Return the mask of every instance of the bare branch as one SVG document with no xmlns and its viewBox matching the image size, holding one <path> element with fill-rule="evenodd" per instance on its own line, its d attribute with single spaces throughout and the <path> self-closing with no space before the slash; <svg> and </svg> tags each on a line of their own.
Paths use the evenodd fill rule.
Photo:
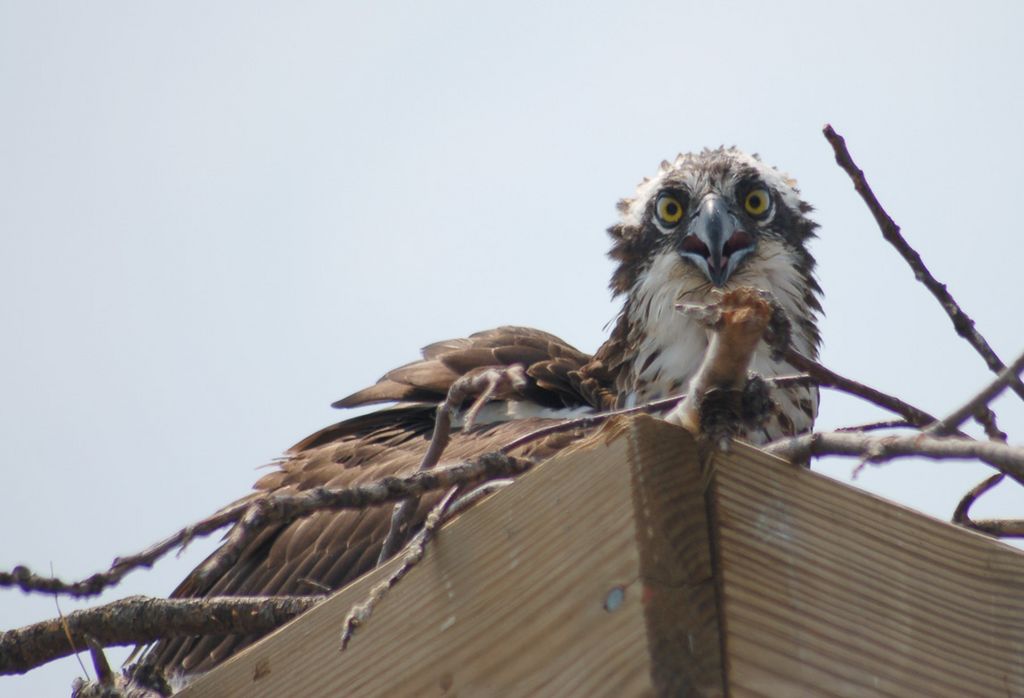
<svg viewBox="0 0 1024 698">
<path fill-rule="evenodd" d="M 208 535 L 239 519 L 246 510 L 250 500 L 244 500 L 219 511 L 194 525 L 190 525 L 139 553 L 115 559 L 107 571 L 94 574 L 82 580 L 69 583 L 52 576 L 44 577 L 36 574 L 24 566 L 17 566 L 9 572 L 0 571 L 0 587 L 16 586 L 27 592 L 43 592 L 64 594 L 76 597 L 87 597 L 100 594 L 104 589 L 114 586 L 128 573 L 142 567 L 149 568 L 159 559 L 174 549 L 186 546 L 193 538 Z"/>
<path fill-rule="evenodd" d="M 994 411 L 988 407 L 984 406 L 979 408 L 977 412 L 973 415 L 975 420 L 982 426 L 986 435 L 990 440 L 1004 442 L 1008 440 L 1008 435 L 999 428 Z"/>
<path fill-rule="evenodd" d="M 1024 538 L 1024 519 L 983 519 L 981 520 L 971 520 L 963 524 L 969 528 L 999 538 Z"/>
<path fill-rule="evenodd" d="M 1024 537 L 1024 519 L 997 519 L 975 520 L 971 519 L 969 513 L 970 509 L 979 498 L 1002 482 L 1005 477 L 1004 473 L 1000 472 L 986 479 L 967 492 L 958 504 L 952 518 L 953 522 L 977 531 L 1000 538 L 1011 537 Z"/>
<path fill-rule="evenodd" d="M 925 434 L 939 436 L 954 432 L 961 424 L 972 416 L 976 416 L 980 422 L 984 423 L 984 417 L 980 415 L 981 411 L 987 408 L 988 404 L 1002 393 L 1011 381 L 1015 380 L 1024 368 L 1024 352 L 1011 365 L 1003 369 L 996 378 L 977 394 L 962 406 L 946 417 L 925 429 Z M 996 440 L 1006 441 L 1006 435 L 1000 432 L 1002 438 Z"/>
<path fill-rule="evenodd" d="M 819 386 L 836 389 L 861 398 L 901 416 L 917 427 L 923 428 L 937 421 L 932 415 L 895 397 L 836 373 L 817 362 L 789 348 L 784 353 L 784 358 L 787 363 L 813 377 Z"/>
<path fill-rule="evenodd" d="M 925 286 L 939 302 L 952 321 L 955 331 L 969 343 L 983 358 L 991 371 L 997 373 L 1005 369 L 1005 365 L 980 333 L 976 330 L 974 321 L 964 312 L 948 291 L 946 285 L 938 282 L 926 267 L 918 252 L 912 248 L 901 234 L 899 227 L 887 213 L 877 199 L 867 182 L 864 174 L 853 160 L 846 146 L 845 139 L 833 129 L 831 125 L 825 125 L 823 134 L 832 147 L 838 164 L 848 175 L 875 219 L 884 238 L 895 247 L 914 272 L 915 278 Z M 1008 383 L 1020 397 L 1024 400 L 1024 384 L 1015 374 Z"/>
<path fill-rule="evenodd" d="M 75 647 L 87 646 L 87 636 L 100 646 L 142 644 L 164 638 L 203 634 L 208 635 L 265 632 L 277 627 L 323 600 L 323 596 L 283 597 L 213 597 L 201 599 L 158 599 L 134 595 L 99 607 L 76 611 L 64 617 L 74 645 L 70 643 L 59 618 L 0 633 L 0 674 L 19 674 L 75 652 Z"/>
<path fill-rule="evenodd" d="M 999 442 L 947 437 L 937 437 L 921 434 L 877 436 L 861 433 L 816 432 L 810 434 L 782 439 L 766 446 L 766 451 L 795 462 L 805 461 L 812 456 L 836 455 L 857 457 L 872 463 L 879 463 L 898 458 L 909 457 L 923 457 L 935 459 L 950 459 L 979 460 L 992 466 L 1024 485 L 1024 447 L 1009 446 Z"/>
<path fill-rule="evenodd" d="M 952 517 L 953 522 L 966 525 L 970 525 L 969 511 L 976 500 L 1002 482 L 1005 477 L 1004 473 L 1000 472 L 990 476 L 966 493 L 957 506 Z"/>
<path fill-rule="evenodd" d="M 197 524 L 186 528 L 140 554 L 116 561 L 110 571 L 93 575 L 83 581 L 68 583 L 56 578 L 39 576 L 24 566 L 15 567 L 11 572 L 0 572 L 0 587 L 18 587 L 27 592 L 61 593 L 76 596 L 90 596 L 114 585 L 130 570 L 142 566 L 151 566 L 156 559 L 197 535 L 205 535 L 234 522 L 238 522 L 219 552 L 195 573 L 200 582 L 218 574 L 235 561 L 242 548 L 257 532 L 270 523 L 286 521 L 320 510 L 356 509 L 388 503 L 461 484 L 470 484 L 491 479 L 518 475 L 532 467 L 532 461 L 492 452 L 466 462 L 417 473 L 404 478 L 392 477 L 350 488 L 337 489 L 324 487 L 314 488 L 297 494 L 273 493 L 246 500 L 226 508 Z"/>
</svg>

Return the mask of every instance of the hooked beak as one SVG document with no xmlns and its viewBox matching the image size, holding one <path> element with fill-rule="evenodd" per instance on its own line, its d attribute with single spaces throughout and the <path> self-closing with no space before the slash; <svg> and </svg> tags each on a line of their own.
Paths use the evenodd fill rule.
<svg viewBox="0 0 1024 698">
<path fill-rule="evenodd" d="M 754 249 L 754 237 L 742 228 L 738 219 L 730 210 L 727 204 L 717 194 L 709 194 L 700 203 L 694 217 L 687 226 L 686 234 L 679 243 L 679 254 L 693 261 L 715 286 L 722 287 L 735 271 L 740 261 Z"/>
</svg>

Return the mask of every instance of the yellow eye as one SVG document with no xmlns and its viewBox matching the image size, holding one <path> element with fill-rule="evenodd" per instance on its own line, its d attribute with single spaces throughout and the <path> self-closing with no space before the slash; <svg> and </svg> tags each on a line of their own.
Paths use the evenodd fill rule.
<svg viewBox="0 0 1024 698">
<path fill-rule="evenodd" d="M 681 199 L 675 195 L 668 193 L 662 193 L 657 200 L 655 208 L 655 212 L 659 220 L 665 225 L 672 226 L 678 223 L 682 218 L 685 211 L 685 207 Z"/>
<path fill-rule="evenodd" d="M 763 188 L 757 188 L 749 192 L 744 199 L 744 207 L 747 213 L 755 217 L 759 217 L 765 215 L 769 210 L 771 201 L 770 196 L 767 190 Z"/>
</svg>

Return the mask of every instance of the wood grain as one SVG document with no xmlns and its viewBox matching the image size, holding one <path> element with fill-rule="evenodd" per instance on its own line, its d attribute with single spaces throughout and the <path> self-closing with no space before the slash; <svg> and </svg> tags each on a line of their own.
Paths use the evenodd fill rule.
<svg viewBox="0 0 1024 698">
<path fill-rule="evenodd" d="M 716 457 L 715 503 L 730 696 L 1024 696 L 1024 556 L 1018 550 L 788 464 L 740 444 L 727 457 Z"/>
<path fill-rule="evenodd" d="M 705 696 L 709 698 L 724 695 L 723 673 L 716 583 L 713 569 L 708 517 L 704 499 L 705 485 L 696 444 L 687 431 L 671 427 L 651 417 L 641 417 L 631 422 L 630 443 L 630 463 L 633 473 L 634 515 L 637 529 L 648 643 L 650 648 L 652 677 L 658 694 L 666 696 Z M 676 467 L 658 467 L 667 462 Z"/>
<path fill-rule="evenodd" d="M 630 696 L 653 695 L 722 695 L 722 675 L 703 498 L 692 439 L 683 430 L 646 418 L 612 422 L 587 446 L 562 453 L 446 526 L 432 543 L 422 563 L 394 588 L 342 653 L 338 650 L 341 622 L 353 603 L 363 601 L 370 586 L 391 570 L 394 562 L 349 586 L 328 601 L 195 682 L 181 696 L 505 696 Z M 611 602 L 613 589 L 624 593 L 619 606 Z"/>
</svg>

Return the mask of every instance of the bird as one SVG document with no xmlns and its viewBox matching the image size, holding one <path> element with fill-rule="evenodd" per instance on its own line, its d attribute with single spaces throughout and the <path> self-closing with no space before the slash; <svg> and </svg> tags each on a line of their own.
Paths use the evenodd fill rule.
<svg viewBox="0 0 1024 698">
<path fill-rule="evenodd" d="M 770 292 L 791 322 L 791 346 L 801 354 L 816 359 L 821 340 L 818 328 L 822 295 L 809 246 L 818 228 L 793 179 L 755 156 L 731 146 L 684 154 L 663 163 L 618 205 L 619 219 L 608 230 L 614 268 L 609 290 L 623 302 L 606 341 L 591 355 L 550 334 L 533 328 L 504 326 L 425 346 L 420 359 L 391 370 L 375 383 L 334 403 L 335 408 L 377 407 L 319 430 L 296 444 L 254 486 L 254 493 L 299 492 L 318 486 L 349 487 L 417 470 L 429 442 L 439 403 L 459 378 L 492 369 L 521 369 L 524 380 L 480 409 L 472 424 L 455 428 L 442 461 L 455 462 L 493 451 L 538 428 L 584 414 L 636 406 L 682 393 L 701 363 L 708 344 L 708 329 L 677 309 L 678 304 L 705 304 L 729 288 L 752 287 Z M 392 505 L 355 510 L 323 511 L 262 530 L 220 577 L 202 580 L 195 571 L 173 592 L 172 597 L 311 595 L 340 588 L 374 567 L 389 530 Z M 180 680 L 210 670 L 259 637 L 232 635 L 167 639 L 148 647 L 142 662 Z M 740 436 L 759 445 L 809 431 L 817 414 L 818 394 L 815 386 L 792 384 L 771 389 L 772 413 Z M 586 435 L 584 429 L 566 429 L 529 442 L 512 453 L 541 461 Z M 797 373 L 762 342 L 755 351 L 750 369 L 764 378 Z M 412 536 L 440 495 L 422 497 L 405 535 Z"/>
</svg>

